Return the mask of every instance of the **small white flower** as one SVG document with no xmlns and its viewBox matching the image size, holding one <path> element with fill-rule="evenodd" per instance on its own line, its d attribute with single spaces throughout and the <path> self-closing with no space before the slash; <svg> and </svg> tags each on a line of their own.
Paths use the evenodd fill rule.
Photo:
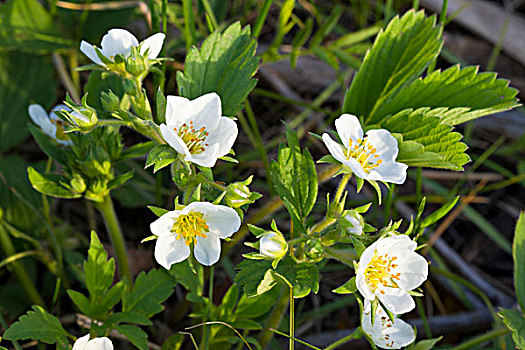
<svg viewBox="0 0 525 350">
<path fill-rule="evenodd" d="M 166 123 L 160 125 L 161 134 L 168 144 L 172 147 L 188 161 L 204 167 L 213 167 L 218 158 L 227 155 L 236 139 L 238 134 L 237 124 L 231 119 L 222 116 L 221 101 L 219 96 L 215 93 L 209 93 L 191 101 L 185 98 L 177 96 L 167 96 Z"/>
<path fill-rule="evenodd" d="M 279 259 L 283 258 L 286 253 L 288 249 L 288 245 L 285 239 L 281 233 L 275 232 L 271 232 L 261 237 L 259 249 L 261 254 L 271 259 Z"/>
<path fill-rule="evenodd" d="M 165 37 L 165 34 L 161 33 L 157 33 L 149 37 L 140 43 L 138 41 L 135 36 L 125 29 L 111 29 L 102 39 L 101 44 L 100 53 L 112 61 L 117 54 L 122 54 L 126 59 L 130 55 L 132 47 L 137 47 L 140 45 L 140 51 L 141 55 L 145 54 L 148 49 L 148 59 L 156 59 L 162 48 Z M 105 66 L 98 56 L 94 46 L 86 41 L 81 42 L 80 50 L 95 63 L 99 65 Z"/>
<path fill-rule="evenodd" d="M 90 335 L 89 334 L 77 339 L 73 346 L 73 350 L 113 350 L 114 348 L 111 340 L 106 337 L 90 339 Z"/>
<path fill-rule="evenodd" d="M 173 264 L 180 262 L 188 258 L 190 254 L 190 246 L 193 242 L 195 258 L 203 265 L 211 266 L 219 260 L 221 248 L 220 239 L 229 237 L 240 228 L 241 220 L 238 214 L 231 208 L 206 202 L 194 202 L 180 210 L 175 210 L 164 214 L 150 225 L 151 232 L 158 237 L 155 248 L 155 258 L 160 265 L 167 269 Z"/>
<path fill-rule="evenodd" d="M 343 218 L 342 226 L 343 226 L 348 233 L 356 235 L 363 235 L 364 220 L 362 216 L 358 213 L 356 211 L 350 210 Z"/>
<path fill-rule="evenodd" d="M 361 256 L 356 273 L 356 286 L 365 299 L 372 301 L 378 298 L 388 310 L 395 314 L 402 314 L 410 311 L 416 306 L 412 296 L 407 292 L 419 287 L 428 277 L 428 265 L 426 260 L 414 251 L 418 245 L 406 235 L 397 235 L 395 236 L 381 238 L 365 249 Z"/>
<path fill-rule="evenodd" d="M 65 132 L 64 121 L 57 116 L 55 112 L 63 110 L 68 112 L 72 110 L 65 105 L 60 104 L 54 107 L 49 114 L 46 111 L 40 104 L 31 104 L 28 108 L 29 115 L 33 122 L 41 128 L 44 133 L 62 145 L 67 146 L 71 145 L 72 143 L 69 137 Z"/>
<path fill-rule="evenodd" d="M 400 349 L 414 342 L 415 338 L 415 333 L 412 327 L 404 321 L 396 317 L 394 319 L 394 323 L 390 320 L 387 314 L 380 305 L 377 308 L 374 318 L 374 325 L 371 324 L 371 304 L 366 298 L 361 322 L 363 331 L 371 338 L 376 346 L 387 349 Z"/>
<path fill-rule="evenodd" d="M 357 117 L 349 114 L 342 114 L 335 122 L 336 130 L 343 144 L 336 143 L 326 132 L 322 136 L 323 140 L 325 144 L 332 156 L 343 164 L 349 167 L 356 176 L 366 180 L 390 182 L 397 184 L 401 184 L 405 182 L 406 176 L 407 165 L 395 161 L 398 153 L 398 149 L 397 140 L 391 135 L 389 131 L 382 129 L 369 130 L 363 139 L 363 130 Z"/>
</svg>

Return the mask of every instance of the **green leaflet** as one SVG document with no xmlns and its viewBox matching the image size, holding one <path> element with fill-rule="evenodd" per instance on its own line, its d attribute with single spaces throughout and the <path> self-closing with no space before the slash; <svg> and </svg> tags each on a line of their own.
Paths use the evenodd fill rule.
<svg viewBox="0 0 525 350">
<path fill-rule="evenodd" d="M 439 53 L 442 45 L 441 34 L 441 28 L 435 26 L 435 17 L 426 17 L 423 11 L 409 11 L 400 18 L 396 17 L 390 22 L 385 31 L 379 33 L 371 50 L 367 53 L 361 66 L 346 94 L 342 112 L 365 117 L 364 124 L 370 124 L 370 114 L 389 99 L 415 80 Z"/>
<path fill-rule="evenodd" d="M 525 215 L 523 211 L 520 216 L 516 225 L 513 246 L 514 274 L 515 288 L 518 301 L 520 306 L 522 310 L 525 310 Z"/>
<path fill-rule="evenodd" d="M 145 169 L 154 164 L 154 173 L 163 168 L 169 165 L 174 162 L 178 158 L 178 153 L 170 146 L 165 144 L 161 144 L 154 147 L 149 151 L 146 162 Z"/>
<path fill-rule="evenodd" d="M 498 313 L 502 317 L 505 324 L 512 332 L 512 337 L 518 349 L 521 349 L 525 348 L 525 317 L 520 311 L 512 309 L 503 309 Z"/>
<path fill-rule="evenodd" d="M 34 168 L 28 166 L 27 170 L 29 179 L 34 189 L 45 195 L 61 198 L 78 198 L 82 196 L 82 195 L 73 191 L 70 187 L 68 183 L 68 179 L 63 176 L 59 175 L 47 174 L 41 174 L 37 172 Z"/>
<path fill-rule="evenodd" d="M 403 141 L 413 141 L 422 145 L 423 149 L 410 148 L 410 152 L 426 152 L 436 154 L 444 158 L 440 159 L 436 157 L 432 158 L 427 162 L 424 161 L 414 164 L 406 160 L 403 145 L 400 146 L 400 152 L 398 156 L 397 161 L 410 165 L 424 166 L 438 168 L 443 168 L 455 170 L 463 170 L 462 166 L 468 162 L 470 158 L 465 152 L 467 147 L 464 143 L 459 142 L 462 138 L 461 134 L 451 131 L 453 127 L 439 123 L 440 119 L 434 116 L 433 111 L 429 111 L 428 108 L 422 108 L 414 111 L 409 109 L 402 111 L 391 117 L 387 118 L 380 123 L 381 127 L 386 129 L 392 133 L 397 133 L 402 134 Z"/>
<path fill-rule="evenodd" d="M 165 308 L 160 304 L 169 297 L 173 293 L 173 289 L 176 283 L 172 277 L 165 270 L 157 269 L 152 269 L 147 273 L 141 272 L 136 279 L 131 293 L 125 295 L 122 301 L 124 306 L 122 308 L 124 312 L 133 311 L 144 315 L 149 318 L 155 314 L 160 312 Z"/>
<path fill-rule="evenodd" d="M 259 58 L 254 56 L 257 43 L 251 36 L 249 27 L 241 28 L 240 22 L 236 22 L 228 27 L 222 34 L 216 31 L 205 40 L 200 50 L 195 47 L 190 49 L 186 58 L 184 73 L 177 71 L 177 80 L 180 95 L 191 100 L 210 92 L 216 92 L 221 98 L 223 116 L 235 116 L 242 107 L 242 103 L 250 91 L 255 87 L 257 80 L 252 78 L 259 65 Z"/>
<path fill-rule="evenodd" d="M 84 264 L 84 273 L 86 286 L 90 295 L 90 300 L 97 300 L 103 295 L 104 295 L 113 282 L 115 270 L 115 262 L 113 258 L 108 260 L 108 255 L 100 241 L 96 233 L 92 230 L 91 235 L 91 243 L 88 252 L 88 257 Z"/>
<path fill-rule="evenodd" d="M 47 344 L 53 344 L 58 343 L 62 345 L 68 344 L 67 339 L 67 333 L 62 326 L 57 318 L 47 312 L 39 306 L 35 305 L 32 307 L 34 311 L 30 311 L 16 322 L 4 333 L 3 337 L 8 340 L 20 340 L 31 339 L 40 341 Z"/>
<path fill-rule="evenodd" d="M 496 73 L 478 73 L 478 67 L 469 67 L 462 69 L 458 66 L 454 66 L 444 71 L 435 71 L 428 76 L 417 80 L 385 103 L 376 106 L 369 117 L 369 123 L 377 122 L 387 115 L 393 115 L 405 109 L 410 108 L 416 109 L 422 107 L 438 108 L 443 107 L 450 109 L 440 110 L 448 114 L 440 115 L 442 124 L 455 125 L 490 114 L 507 110 L 518 106 L 516 99 L 517 90 L 509 87 L 509 81 L 502 79 L 497 79 Z"/>
<path fill-rule="evenodd" d="M 148 350 L 148 337 L 146 333 L 142 329 L 137 326 L 131 325 L 120 325 L 115 328 L 119 333 L 123 335 L 134 345 L 141 350 Z"/>
</svg>

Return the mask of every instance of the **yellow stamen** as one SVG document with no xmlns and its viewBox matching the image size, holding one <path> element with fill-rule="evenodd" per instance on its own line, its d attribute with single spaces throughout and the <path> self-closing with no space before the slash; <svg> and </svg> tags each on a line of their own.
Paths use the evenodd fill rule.
<svg viewBox="0 0 525 350">
<path fill-rule="evenodd" d="M 201 127 L 199 130 L 195 130 L 195 126 L 193 125 L 193 121 L 190 121 L 190 126 L 185 123 L 181 126 L 177 132 L 177 128 L 173 129 L 177 134 L 181 138 L 187 146 L 191 154 L 199 154 L 201 153 L 206 149 L 202 146 L 208 144 L 203 144 L 209 134 L 206 131 L 205 127 Z"/>
<path fill-rule="evenodd" d="M 347 159 L 353 158 L 357 160 L 361 165 L 366 173 L 370 173 L 371 170 L 377 167 L 382 163 L 382 159 L 375 159 L 380 157 L 376 154 L 377 150 L 368 140 L 366 137 L 363 141 L 360 137 L 355 145 L 352 139 L 350 137 L 349 142 L 349 147 L 343 151 Z"/>
<path fill-rule="evenodd" d="M 175 218 L 175 222 L 170 232 L 177 234 L 177 239 L 183 237 L 187 246 L 188 246 L 192 243 L 196 244 L 197 242 L 196 237 L 200 237 L 205 238 L 207 237 L 206 233 L 209 232 L 209 227 L 206 222 L 203 218 L 203 214 L 196 212 L 192 212 L 188 214 L 178 216 L 180 217 Z"/>
<path fill-rule="evenodd" d="M 391 263 L 397 259 L 397 257 L 389 257 L 387 253 L 381 256 L 377 254 L 377 250 L 376 250 L 370 262 L 366 268 L 364 273 L 367 284 L 373 293 L 381 286 L 386 287 L 399 288 L 395 280 L 399 280 L 401 273 L 393 273 L 390 271 L 398 265 Z M 381 294 L 385 294 L 385 292 L 380 289 Z"/>
</svg>

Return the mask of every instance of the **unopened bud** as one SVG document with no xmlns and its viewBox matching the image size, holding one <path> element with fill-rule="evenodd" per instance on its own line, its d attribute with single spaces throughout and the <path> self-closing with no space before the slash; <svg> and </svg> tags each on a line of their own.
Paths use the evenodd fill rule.
<svg viewBox="0 0 525 350">
<path fill-rule="evenodd" d="M 318 259 L 322 257 L 324 252 L 324 247 L 321 242 L 320 239 L 309 239 L 305 244 L 305 248 L 304 246 L 306 256 L 311 259 Z"/>
<path fill-rule="evenodd" d="M 104 110 L 110 112 L 119 111 L 120 109 L 120 100 L 118 96 L 114 94 L 110 89 L 107 93 L 106 91 L 101 92 L 101 103 Z"/>
<path fill-rule="evenodd" d="M 360 214 L 353 210 L 349 210 L 345 216 L 341 218 L 340 223 L 347 233 L 358 235 L 363 235 L 364 219 Z"/>
<path fill-rule="evenodd" d="M 280 259 L 284 257 L 288 249 L 288 245 L 285 239 L 281 233 L 277 232 L 271 232 L 261 237 L 260 242 L 259 250 L 261 254 L 268 258 L 273 259 Z"/>
<path fill-rule="evenodd" d="M 244 205 L 253 203 L 262 196 L 256 192 L 251 192 L 248 186 L 251 183 L 253 176 L 251 176 L 244 181 L 231 184 L 227 187 L 227 192 L 224 199 L 229 206 L 235 208 L 239 208 Z"/>
</svg>

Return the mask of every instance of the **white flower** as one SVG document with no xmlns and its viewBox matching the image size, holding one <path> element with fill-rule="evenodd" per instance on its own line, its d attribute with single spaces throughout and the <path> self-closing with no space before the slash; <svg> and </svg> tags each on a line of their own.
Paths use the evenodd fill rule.
<svg viewBox="0 0 525 350">
<path fill-rule="evenodd" d="M 356 211 L 350 210 L 343 218 L 342 226 L 343 226 L 348 233 L 356 235 L 363 235 L 364 220 L 362 216 L 358 213 Z"/>
<path fill-rule="evenodd" d="M 201 264 L 211 266 L 219 260 L 221 248 L 220 239 L 229 237 L 240 228 L 241 220 L 238 214 L 231 208 L 221 205 L 216 205 L 206 202 L 194 202 L 180 210 L 175 210 L 164 214 L 150 225 L 151 232 L 158 237 L 155 248 L 155 258 L 160 265 L 167 269 L 173 264 L 180 262 L 188 258 L 190 254 L 190 244 L 194 244 L 194 255 Z"/>
<path fill-rule="evenodd" d="M 288 249 L 288 245 L 285 239 L 281 233 L 275 232 L 271 232 L 261 237 L 259 249 L 261 254 L 271 259 L 281 259 L 286 254 Z"/>
<path fill-rule="evenodd" d="M 71 145 L 72 143 L 68 135 L 65 133 L 64 122 L 54 112 L 63 110 L 66 111 L 71 111 L 71 109 L 64 105 L 60 104 L 54 107 L 49 114 L 45 110 L 40 104 L 31 104 L 28 108 L 29 115 L 33 122 L 41 128 L 44 133 L 55 140 L 60 144 L 67 146 Z"/>
<path fill-rule="evenodd" d="M 387 130 L 381 129 L 369 130 L 363 139 L 363 130 L 357 117 L 349 114 L 342 114 L 335 122 L 336 129 L 343 145 L 336 142 L 325 132 L 322 137 L 325 144 L 332 156 L 343 164 L 349 167 L 356 176 L 366 180 L 390 182 L 397 184 L 401 184 L 405 182 L 406 176 L 407 165 L 395 161 L 398 153 L 398 149 L 397 140 Z"/>
<path fill-rule="evenodd" d="M 178 153 L 184 155 L 185 160 L 204 167 L 213 167 L 219 158 L 228 154 L 238 134 L 237 124 L 231 119 L 222 116 L 221 103 L 220 97 L 215 93 L 209 93 L 191 101 L 185 98 L 177 96 L 168 96 L 166 110 L 166 124 L 160 124 L 160 132 L 169 145 L 175 149 Z"/>
<path fill-rule="evenodd" d="M 390 237 L 385 237 L 378 240 L 366 249 L 361 256 L 356 273 L 356 286 L 365 299 L 372 301 L 377 297 L 389 311 L 395 314 L 402 314 L 410 311 L 416 306 L 412 296 L 407 292 L 419 287 L 428 277 L 428 265 L 426 260 L 414 251 L 418 245 L 406 235 L 398 235 Z"/>
<path fill-rule="evenodd" d="M 90 339 L 90 335 L 89 334 L 77 339 L 73 346 L 73 350 L 113 350 L 114 348 L 111 340 L 106 337 Z"/>
<path fill-rule="evenodd" d="M 149 37 L 140 43 L 138 41 L 135 36 L 125 29 L 111 29 L 102 39 L 101 44 L 100 53 L 112 61 L 117 54 L 122 54 L 126 59 L 130 55 L 132 47 L 137 47 L 140 45 L 140 51 L 141 55 L 145 54 L 148 49 L 148 59 L 156 59 L 162 48 L 165 37 L 165 34 L 161 33 L 157 33 Z M 105 66 L 98 56 L 94 46 L 86 41 L 81 42 L 80 50 L 95 63 L 99 65 Z"/>
<path fill-rule="evenodd" d="M 378 305 L 374 319 L 374 325 L 371 324 L 371 304 L 366 298 L 361 322 L 363 331 L 373 340 L 374 344 L 381 348 L 390 349 L 399 349 L 414 342 L 415 338 L 415 333 L 412 327 L 404 321 L 396 317 L 394 319 L 394 323 L 390 320 L 387 314 L 380 305 Z"/>
</svg>

